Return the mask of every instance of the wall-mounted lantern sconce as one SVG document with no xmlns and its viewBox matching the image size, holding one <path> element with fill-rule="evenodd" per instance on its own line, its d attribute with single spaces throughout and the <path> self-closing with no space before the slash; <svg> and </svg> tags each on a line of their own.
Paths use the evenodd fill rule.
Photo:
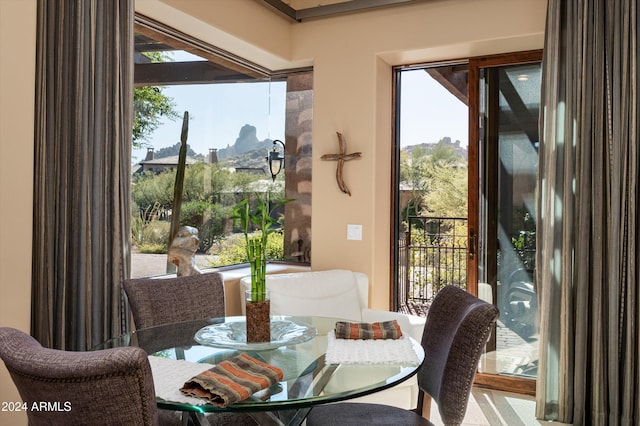
<svg viewBox="0 0 640 426">
<path fill-rule="evenodd" d="M 283 141 L 278 140 L 274 140 L 272 150 L 268 152 L 268 156 L 266 158 L 273 181 L 275 181 L 276 177 L 282 169 L 284 165 L 284 155 L 285 145 Z M 278 143 L 282 145 L 282 156 L 280 156 L 280 152 L 278 150 Z"/>
</svg>

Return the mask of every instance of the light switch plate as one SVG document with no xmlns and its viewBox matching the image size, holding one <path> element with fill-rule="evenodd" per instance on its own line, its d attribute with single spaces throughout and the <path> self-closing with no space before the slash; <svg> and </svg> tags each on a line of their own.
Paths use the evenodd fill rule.
<svg viewBox="0 0 640 426">
<path fill-rule="evenodd" d="M 358 224 L 348 224 L 347 227 L 347 240 L 362 240 L 362 225 Z"/>
</svg>

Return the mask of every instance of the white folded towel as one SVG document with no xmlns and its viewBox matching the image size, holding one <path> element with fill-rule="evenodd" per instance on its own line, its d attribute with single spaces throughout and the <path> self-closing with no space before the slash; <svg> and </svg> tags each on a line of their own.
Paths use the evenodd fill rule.
<svg viewBox="0 0 640 426">
<path fill-rule="evenodd" d="M 333 330 L 327 334 L 328 340 L 327 351 L 325 357 L 326 364 L 380 364 L 397 363 L 413 365 L 419 365 L 420 361 L 416 353 L 413 349 L 412 344 L 408 337 L 404 336 L 398 339 L 374 340 L 350 339 L 337 339 Z"/>
<path fill-rule="evenodd" d="M 186 396 L 179 389 L 184 386 L 185 382 L 189 380 L 193 377 L 213 367 L 213 365 L 206 363 L 196 363 L 183 360 L 176 360 L 154 356 L 148 357 L 150 363 L 153 377 L 156 396 L 161 399 L 166 401 L 196 405 L 203 405 L 207 403 L 204 399 Z"/>
</svg>

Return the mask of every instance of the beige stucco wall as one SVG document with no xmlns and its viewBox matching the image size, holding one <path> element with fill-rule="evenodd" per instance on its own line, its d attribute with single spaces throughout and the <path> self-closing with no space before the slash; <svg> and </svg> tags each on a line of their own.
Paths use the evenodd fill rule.
<svg viewBox="0 0 640 426">
<path fill-rule="evenodd" d="M 372 11 L 362 15 L 347 15 L 330 19 L 316 20 L 293 26 L 293 58 L 314 58 L 314 119 L 312 245 L 312 268 L 344 267 L 367 273 L 371 280 L 370 305 L 386 309 L 390 290 L 390 206 L 392 111 L 392 65 L 449 59 L 542 48 L 546 0 L 450 0 L 421 2 L 415 5 Z M 337 151 L 336 130 L 346 135 L 349 151 L 362 151 L 362 159 L 350 162 L 345 168 L 345 177 L 353 195 L 349 197 L 337 191 L 333 177 L 336 164 L 320 161 L 320 155 Z M 363 241 L 346 241 L 346 228 L 348 223 L 363 224 Z"/>
<path fill-rule="evenodd" d="M 28 332 L 30 325 L 31 246 L 32 211 L 34 86 L 36 19 L 36 0 L 0 0 L 0 289 L 0 326 L 11 326 Z M 21 401 L 4 366 L 0 362 L 0 402 Z M 26 416 L 22 413 L 0 412 L 0 425 L 26 424 Z"/>
<path fill-rule="evenodd" d="M 346 268 L 368 273 L 372 284 L 370 305 L 386 308 L 389 293 L 391 114 L 392 65 L 396 65 L 542 48 L 546 0 L 438 0 L 327 19 L 319 19 L 299 24 L 272 13 L 256 0 L 137 0 L 135 10 L 272 69 L 314 65 L 313 233 L 312 264 L 314 269 Z M 36 0 L 0 0 L 0 160 L 0 326 L 11 326 L 29 330 L 33 139 L 33 118 Z M 345 168 L 345 179 L 352 193 L 351 198 L 339 191 L 335 181 L 335 163 L 320 161 L 320 155 L 337 152 L 336 130 L 345 135 L 349 152 L 362 151 L 362 158 L 349 162 Z M 2 365 L 0 371 L 0 401 L 16 400 L 17 395 Z M 362 224 L 363 241 L 346 241 L 346 224 Z M 19 423 L 5 413 L 0 413 L 0 425 Z"/>
</svg>

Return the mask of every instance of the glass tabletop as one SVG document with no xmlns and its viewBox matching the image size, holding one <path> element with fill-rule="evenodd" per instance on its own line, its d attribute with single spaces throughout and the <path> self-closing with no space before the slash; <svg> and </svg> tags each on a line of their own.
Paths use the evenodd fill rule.
<svg viewBox="0 0 640 426">
<path fill-rule="evenodd" d="M 159 357 L 163 363 L 181 360 L 193 363 L 217 364 L 242 352 L 280 368 L 284 374 L 283 380 L 269 389 L 258 393 L 248 399 L 223 408 L 210 404 L 193 404 L 162 399 L 161 392 L 156 391 L 160 408 L 185 411 L 205 412 L 226 411 L 269 411 L 304 408 L 323 403 L 334 402 L 362 396 L 394 386 L 415 374 L 425 355 L 420 344 L 408 336 L 404 337 L 415 353 L 416 362 L 390 361 L 383 363 L 360 363 L 357 358 L 343 363 L 325 363 L 328 340 L 328 333 L 334 329 L 337 318 L 292 316 L 272 316 L 272 322 L 293 329 L 292 335 L 273 345 L 237 343 L 234 338 L 208 333 L 211 329 L 224 331 L 242 329 L 243 316 L 175 323 L 139 330 L 108 341 L 93 349 L 103 349 L 122 346 L 139 346 L 152 357 Z M 154 372 L 156 387 L 166 377 L 156 377 L 157 374 L 172 374 Z"/>
</svg>

